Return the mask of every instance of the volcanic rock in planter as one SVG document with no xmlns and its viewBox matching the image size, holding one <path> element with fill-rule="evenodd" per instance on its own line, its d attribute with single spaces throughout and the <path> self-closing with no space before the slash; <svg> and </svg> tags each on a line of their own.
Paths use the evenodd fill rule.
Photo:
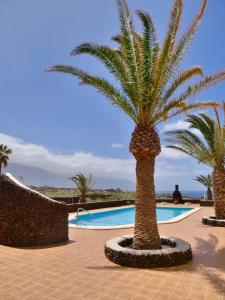
<svg viewBox="0 0 225 300">
<path fill-rule="evenodd" d="M 214 216 L 204 216 L 202 219 L 202 224 L 211 226 L 220 227 L 225 227 L 225 219 L 216 219 L 216 217 Z"/>
<path fill-rule="evenodd" d="M 192 259 L 192 252 L 190 244 L 189 244 L 182 240 L 177 238 L 164 236 L 160 237 L 162 245 L 162 249 L 154 250 L 137 250 L 132 248 L 133 236 L 124 236 L 112 239 L 107 242 L 105 246 L 105 255 L 110 261 L 123 266 L 138 268 L 152 268 L 169 267 L 176 266 L 187 263 Z"/>
</svg>

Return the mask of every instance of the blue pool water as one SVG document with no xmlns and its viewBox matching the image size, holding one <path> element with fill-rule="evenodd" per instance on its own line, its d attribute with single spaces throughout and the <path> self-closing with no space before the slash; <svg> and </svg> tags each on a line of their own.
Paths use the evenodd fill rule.
<svg viewBox="0 0 225 300">
<path fill-rule="evenodd" d="M 135 212 L 134 207 L 127 207 L 129 208 L 114 209 L 101 212 L 87 213 L 88 214 L 79 215 L 73 219 L 68 222 L 71 224 L 79 225 L 94 226 L 109 226 L 134 224 L 134 214 Z M 192 208 L 185 208 L 163 207 L 158 207 L 157 210 L 157 221 L 167 221 L 184 213 L 188 211 L 192 210 Z"/>
</svg>

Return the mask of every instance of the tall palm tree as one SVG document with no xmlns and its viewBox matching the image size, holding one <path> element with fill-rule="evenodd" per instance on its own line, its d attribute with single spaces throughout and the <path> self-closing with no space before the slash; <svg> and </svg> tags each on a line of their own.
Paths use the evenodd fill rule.
<svg viewBox="0 0 225 300">
<path fill-rule="evenodd" d="M 190 129 L 184 130 L 167 131 L 166 135 L 171 136 L 167 140 L 174 145 L 167 146 L 169 147 L 183 152 L 197 159 L 200 163 L 204 163 L 213 169 L 212 179 L 213 177 L 213 187 L 215 210 L 216 218 L 221 219 L 225 219 L 225 127 L 220 122 L 217 110 L 215 110 L 215 119 L 210 118 L 209 116 L 203 113 L 196 115 L 189 115 L 186 121 L 190 123 Z M 202 137 L 195 133 L 191 129 L 198 129 L 202 135 Z"/>
<path fill-rule="evenodd" d="M 143 26 L 143 32 L 139 33 L 135 29 L 132 16 L 128 7 L 126 0 L 117 0 L 120 25 L 120 33 L 111 38 L 119 46 L 115 49 L 104 45 L 98 45 L 94 43 L 84 43 L 75 48 L 71 54 L 75 56 L 81 54 L 88 54 L 99 59 L 114 76 L 118 83 L 114 85 L 107 80 L 99 76 L 94 76 L 76 67 L 61 65 L 56 65 L 47 69 L 47 71 L 71 74 L 79 79 L 81 84 L 93 86 L 113 104 L 123 111 L 135 124 L 129 148 L 136 160 L 136 207 L 133 245 L 134 249 L 161 249 L 161 243 L 157 227 L 154 179 L 155 159 L 160 152 L 160 141 L 156 126 L 160 123 L 188 110 L 203 108 L 216 104 L 212 102 L 204 103 L 187 101 L 206 88 L 215 84 L 225 79 L 225 70 L 204 78 L 201 67 L 195 66 L 182 72 L 179 65 L 188 49 L 205 10 L 207 0 L 203 0 L 200 10 L 179 40 L 176 35 L 180 26 L 183 4 L 183 0 L 174 0 L 169 21 L 168 29 L 161 47 L 157 41 L 156 31 L 152 20 L 147 12 L 138 10 L 136 13 Z M 197 83 L 187 86 L 188 80 L 198 77 L 202 77 Z M 178 94 L 178 89 L 183 87 L 183 91 Z"/>
<path fill-rule="evenodd" d="M 80 173 L 75 176 L 68 179 L 70 179 L 75 183 L 80 194 L 80 198 L 79 201 L 80 203 L 84 203 L 86 202 L 86 198 L 87 194 L 93 186 L 92 177 L 90 174 L 88 177 L 87 177 L 81 173 Z"/>
<path fill-rule="evenodd" d="M 208 200 L 212 200 L 213 199 L 212 192 L 212 184 L 213 186 L 212 179 L 212 175 L 210 174 L 206 175 L 207 176 L 203 175 L 200 175 L 195 177 L 194 180 L 200 183 L 206 187 L 207 187 L 207 198 Z"/>
<path fill-rule="evenodd" d="M 2 166 L 6 167 L 8 163 L 9 157 L 9 156 L 12 152 L 13 151 L 6 146 L 7 145 L 1 144 L 0 145 L 0 176 L 2 172 Z"/>
</svg>

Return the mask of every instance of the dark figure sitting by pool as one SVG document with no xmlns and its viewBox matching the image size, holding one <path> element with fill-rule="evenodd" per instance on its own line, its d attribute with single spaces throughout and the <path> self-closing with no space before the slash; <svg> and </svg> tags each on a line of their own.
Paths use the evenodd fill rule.
<svg viewBox="0 0 225 300">
<path fill-rule="evenodd" d="M 179 186 L 177 185 L 175 185 L 175 192 L 174 190 L 172 197 L 173 195 L 173 200 L 174 204 L 183 204 L 184 202 L 182 198 L 182 195 L 180 191 L 179 190 Z"/>
</svg>

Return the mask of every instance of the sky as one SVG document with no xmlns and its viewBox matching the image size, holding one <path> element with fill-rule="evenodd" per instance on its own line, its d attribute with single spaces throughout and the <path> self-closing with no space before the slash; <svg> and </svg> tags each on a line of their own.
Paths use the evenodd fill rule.
<svg viewBox="0 0 225 300">
<path fill-rule="evenodd" d="M 113 45 L 109 37 L 118 33 L 118 20 L 116 4 L 114 0 L 13 0 L 0 0 L 0 108 L 0 142 L 8 145 L 14 150 L 10 162 L 21 166 L 21 176 L 25 176 L 29 184 L 38 184 L 33 175 L 37 167 L 49 173 L 49 176 L 58 175 L 65 179 L 78 172 L 91 173 L 94 178 L 107 178 L 112 185 L 121 183 L 121 187 L 128 188 L 124 182 L 129 181 L 134 187 L 135 177 L 135 162 L 128 150 L 130 138 L 134 125 L 124 114 L 114 107 L 100 94 L 93 88 L 79 85 L 75 78 L 62 74 L 44 73 L 45 68 L 55 64 L 67 64 L 80 67 L 89 72 L 111 79 L 106 69 L 98 61 L 88 56 L 70 57 L 70 53 L 79 43 L 89 41 L 102 44 Z M 223 37 L 225 2 L 221 0 L 209 0 L 204 18 L 182 66 L 183 69 L 195 65 L 202 65 L 205 75 L 225 68 L 225 41 Z M 210 170 L 182 154 L 166 149 L 163 132 L 165 129 L 187 128 L 183 115 L 158 128 L 162 143 L 162 154 L 157 158 L 156 171 L 156 190 L 173 189 L 174 184 L 179 184 L 183 190 L 194 190 L 205 189 L 192 179 L 200 173 L 207 174 Z M 133 12 L 137 9 L 147 10 L 151 15 L 156 25 L 160 42 L 165 33 L 172 0 L 129 0 L 129 6 Z M 185 0 L 184 11 L 181 30 L 185 29 L 202 4 L 200 0 Z M 224 100 L 225 82 L 201 94 L 197 100 Z M 29 166 L 30 173 L 23 174 L 22 166 Z M 135 17 L 136 28 L 141 29 L 139 22 Z"/>
</svg>

